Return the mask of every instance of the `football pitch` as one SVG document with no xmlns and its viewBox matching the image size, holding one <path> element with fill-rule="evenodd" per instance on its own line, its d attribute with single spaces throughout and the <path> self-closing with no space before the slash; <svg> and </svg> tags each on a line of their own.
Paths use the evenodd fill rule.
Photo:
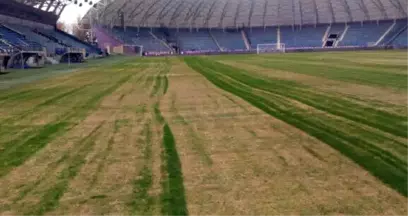
<svg viewBox="0 0 408 216">
<path fill-rule="evenodd" d="M 407 53 L 403 51 L 371 51 L 365 52 L 303 53 L 289 54 L 205 56 L 147 58 L 117 57 L 74 66 L 68 69 L 61 65 L 50 69 L 15 71 L 0 76 L 0 113 L 0 215 L 106 215 L 199 215 L 306 214 L 407 215 Z"/>
</svg>

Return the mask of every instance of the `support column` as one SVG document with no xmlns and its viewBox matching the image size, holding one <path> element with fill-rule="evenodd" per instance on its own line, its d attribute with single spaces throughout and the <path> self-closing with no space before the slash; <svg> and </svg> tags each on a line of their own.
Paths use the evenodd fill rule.
<svg viewBox="0 0 408 216">
<path fill-rule="evenodd" d="M 0 72 L 5 72 L 5 66 L 4 68 L 5 63 L 4 62 L 5 56 L 1 55 L 0 56 Z"/>
</svg>

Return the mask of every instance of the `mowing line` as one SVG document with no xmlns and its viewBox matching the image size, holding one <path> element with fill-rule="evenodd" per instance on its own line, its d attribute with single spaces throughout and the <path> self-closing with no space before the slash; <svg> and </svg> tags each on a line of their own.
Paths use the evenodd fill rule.
<svg viewBox="0 0 408 216">
<path fill-rule="evenodd" d="M 405 196 L 407 196 L 407 176 L 406 165 L 401 165 L 395 162 L 397 158 L 381 149 L 370 149 L 374 146 L 357 137 L 350 136 L 339 131 L 334 128 L 326 127 L 329 125 L 322 125 L 313 119 L 287 109 L 293 105 L 289 104 L 282 106 L 277 104 L 279 101 L 270 100 L 252 91 L 251 88 L 259 88 L 252 83 L 247 83 L 250 87 L 242 87 L 243 80 L 237 77 L 235 82 L 226 82 L 224 76 L 228 75 L 228 71 L 223 70 L 223 73 L 219 73 L 220 69 L 224 69 L 228 67 L 223 66 L 217 70 L 214 66 L 213 62 L 209 63 L 210 68 L 202 63 L 208 62 L 197 58 L 185 58 L 187 64 L 195 70 L 199 72 L 215 85 L 240 97 L 268 113 L 298 128 L 330 145 L 357 163 L 364 167 L 375 176 Z M 231 67 L 229 70 L 237 70 Z"/>
<path fill-rule="evenodd" d="M 307 105 L 335 115 L 341 116 L 357 123 L 362 123 L 375 128 L 379 129 L 396 136 L 405 137 L 407 136 L 406 131 L 407 125 L 402 122 L 406 122 L 406 117 L 392 114 L 366 106 L 362 106 L 345 100 L 321 94 L 317 94 L 309 90 L 305 87 L 290 81 L 274 80 L 270 79 L 266 80 L 251 76 L 247 72 L 216 62 L 209 62 L 205 59 L 204 63 L 211 65 L 206 69 L 213 71 L 224 71 L 221 73 L 216 72 L 221 76 L 243 86 L 247 89 L 253 87 L 263 91 L 279 95 L 296 100 Z"/>
<path fill-rule="evenodd" d="M 250 61 L 251 63 L 267 68 L 274 68 L 282 70 L 287 70 L 292 71 L 298 73 L 306 74 L 316 76 L 323 76 L 329 79 L 345 81 L 351 82 L 359 84 L 372 85 L 376 86 L 398 88 L 402 90 L 407 89 L 407 74 L 389 73 L 385 73 L 381 71 L 376 71 L 365 68 L 360 68 L 352 70 L 348 68 L 344 68 L 344 65 L 339 66 L 319 65 L 315 65 L 309 61 L 310 62 L 301 62 L 297 61 L 295 65 L 292 60 L 263 59 L 263 62 L 255 61 Z M 392 82 L 393 86 L 388 85 Z"/>
</svg>

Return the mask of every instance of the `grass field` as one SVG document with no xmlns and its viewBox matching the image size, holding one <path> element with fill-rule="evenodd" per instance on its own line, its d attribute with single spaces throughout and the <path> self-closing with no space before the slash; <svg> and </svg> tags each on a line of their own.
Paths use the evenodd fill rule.
<svg viewBox="0 0 408 216">
<path fill-rule="evenodd" d="M 350 214 L 407 215 L 407 56 L 406 52 L 382 51 L 378 52 L 313 53 L 274 55 L 243 55 L 196 57 L 142 58 L 118 57 L 75 66 L 69 69 L 63 67 L 12 73 L 0 76 L 0 84 L 4 86 L 0 92 L 0 215 L 38 215 L 115 214 L 119 215 L 276 214 Z"/>
</svg>

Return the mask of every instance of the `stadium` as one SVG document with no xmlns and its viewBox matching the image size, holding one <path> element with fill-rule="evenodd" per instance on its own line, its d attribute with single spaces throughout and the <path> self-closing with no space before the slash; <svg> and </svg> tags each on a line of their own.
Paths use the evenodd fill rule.
<svg viewBox="0 0 408 216">
<path fill-rule="evenodd" d="M 408 177 L 408 107 L 407 0 L 0 0 L 0 215 L 407 215 Z M 78 10 L 84 13 L 71 30 L 60 28 L 65 13 L 73 18 Z"/>
</svg>

